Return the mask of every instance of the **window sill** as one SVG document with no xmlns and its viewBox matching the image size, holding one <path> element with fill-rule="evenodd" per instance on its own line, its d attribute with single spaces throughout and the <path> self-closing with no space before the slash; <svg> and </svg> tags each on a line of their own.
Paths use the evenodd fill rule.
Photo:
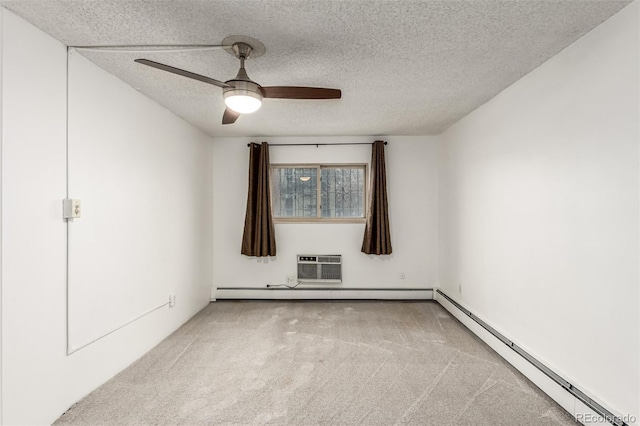
<svg viewBox="0 0 640 426">
<path fill-rule="evenodd" d="M 366 218 L 274 218 L 274 223 L 277 224 L 291 223 L 296 224 L 328 224 L 326 223 L 341 224 L 366 223 Z"/>
</svg>

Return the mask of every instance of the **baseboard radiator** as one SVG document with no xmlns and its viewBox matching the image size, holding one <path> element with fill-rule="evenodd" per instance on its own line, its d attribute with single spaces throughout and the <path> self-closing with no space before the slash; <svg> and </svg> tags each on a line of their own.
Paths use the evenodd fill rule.
<svg viewBox="0 0 640 426">
<path fill-rule="evenodd" d="M 294 289 L 283 287 L 274 287 L 270 288 L 260 287 L 220 287 L 215 289 L 212 300 L 408 300 L 433 300 L 434 290 L 430 288 L 357 288 L 331 287 L 300 286 Z"/>
<path fill-rule="evenodd" d="M 604 420 L 616 426 L 630 426 L 621 417 L 613 413 L 588 396 L 582 391 L 527 352 L 522 348 L 496 330 L 484 321 L 440 290 L 436 288 L 436 293 L 447 301 L 504 344 L 527 361 L 546 376 L 600 416 Z"/>
</svg>

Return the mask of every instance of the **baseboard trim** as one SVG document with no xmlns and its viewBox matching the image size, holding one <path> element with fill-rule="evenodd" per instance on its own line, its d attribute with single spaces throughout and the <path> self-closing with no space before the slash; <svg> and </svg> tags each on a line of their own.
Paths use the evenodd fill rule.
<svg viewBox="0 0 640 426">
<path fill-rule="evenodd" d="M 235 288 L 225 287 L 215 289 L 212 300 L 236 300 L 240 299 L 255 300 L 276 300 L 280 299 L 289 300 L 434 300 L 434 290 L 430 288 L 422 289 L 365 288 L 341 288 L 315 287 L 290 289 L 286 288 Z"/>
<path fill-rule="evenodd" d="M 624 417 L 606 408 L 553 370 L 541 362 L 511 340 L 496 330 L 480 318 L 437 288 L 434 294 L 435 300 L 507 361 L 541 389 L 574 417 L 578 421 L 584 424 L 601 424 L 605 421 L 617 426 L 629 426 Z"/>
</svg>

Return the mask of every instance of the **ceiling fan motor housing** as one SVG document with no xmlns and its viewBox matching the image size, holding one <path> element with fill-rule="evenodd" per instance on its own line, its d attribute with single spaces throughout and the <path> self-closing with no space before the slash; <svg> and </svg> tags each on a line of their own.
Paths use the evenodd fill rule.
<svg viewBox="0 0 640 426">
<path fill-rule="evenodd" d="M 263 97 L 263 93 L 260 85 L 251 81 L 241 80 L 230 80 L 226 82 L 226 83 L 235 87 L 230 88 L 223 88 L 223 94 L 225 99 L 229 96 L 236 96 L 241 95 L 253 97 L 262 101 Z"/>
</svg>

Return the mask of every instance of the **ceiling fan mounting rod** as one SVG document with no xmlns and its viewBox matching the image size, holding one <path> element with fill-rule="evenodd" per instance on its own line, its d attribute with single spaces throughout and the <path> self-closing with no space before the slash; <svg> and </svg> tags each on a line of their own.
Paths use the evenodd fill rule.
<svg viewBox="0 0 640 426">
<path fill-rule="evenodd" d="M 241 64 L 240 68 L 234 80 L 237 80 L 251 82 L 251 80 L 246 72 L 244 65 L 244 58 L 240 58 Z"/>
<path fill-rule="evenodd" d="M 245 60 L 248 59 L 253 49 L 249 44 L 242 42 L 237 42 L 233 44 L 232 49 L 237 58 L 240 60 L 240 68 L 234 80 L 238 80 L 251 82 L 251 81 L 246 72 L 245 67 Z"/>
</svg>

